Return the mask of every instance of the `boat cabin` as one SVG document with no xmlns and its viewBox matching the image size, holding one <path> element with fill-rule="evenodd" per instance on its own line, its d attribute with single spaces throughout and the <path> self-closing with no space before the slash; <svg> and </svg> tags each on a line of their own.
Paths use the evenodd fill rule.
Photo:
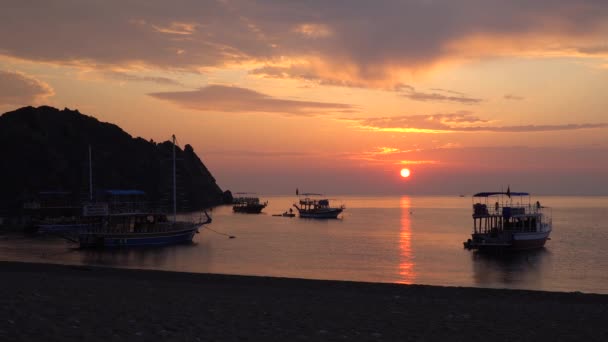
<svg viewBox="0 0 608 342">
<path fill-rule="evenodd" d="M 534 232 L 542 229 L 543 225 L 550 222 L 550 218 L 546 213 L 548 208 L 541 206 L 540 202 L 532 203 L 528 193 L 510 193 L 508 197 L 505 193 L 480 193 L 473 196 L 474 203 L 473 206 L 473 229 L 474 233 L 485 233 L 507 231 Z"/>
</svg>

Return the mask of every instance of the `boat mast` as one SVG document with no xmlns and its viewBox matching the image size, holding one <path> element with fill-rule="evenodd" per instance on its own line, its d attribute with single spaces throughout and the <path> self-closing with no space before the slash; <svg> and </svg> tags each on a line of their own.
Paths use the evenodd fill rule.
<svg viewBox="0 0 608 342">
<path fill-rule="evenodd" d="M 175 135 L 172 135 L 173 145 L 173 197 L 173 223 L 177 222 L 176 221 L 176 160 L 175 151 L 176 139 Z"/>
<path fill-rule="evenodd" d="M 91 203 L 93 199 L 92 177 L 92 155 L 91 146 L 89 143 L 89 184 L 90 199 Z"/>
</svg>

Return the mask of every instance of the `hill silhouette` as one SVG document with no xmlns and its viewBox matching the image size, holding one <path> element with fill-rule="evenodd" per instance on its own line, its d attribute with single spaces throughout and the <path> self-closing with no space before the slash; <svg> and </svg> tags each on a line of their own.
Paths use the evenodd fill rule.
<svg viewBox="0 0 608 342">
<path fill-rule="evenodd" d="M 88 198 L 89 188 L 89 144 L 92 149 L 93 186 L 96 191 L 107 189 L 136 189 L 146 192 L 147 200 L 155 205 L 169 206 L 172 189 L 172 143 L 168 141 L 160 143 L 133 137 L 114 124 L 101 122 L 93 117 L 81 114 L 78 110 L 59 110 L 52 107 L 42 106 L 37 108 L 26 107 L 0 115 L 0 157 L 2 166 L 0 170 L 0 208 L 13 215 L 20 211 L 24 202 L 43 191 L 61 191 L 70 194 L 75 202 Z M 178 192 L 178 210 L 194 210 L 223 203 L 223 194 L 214 178 L 190 146 L 185 144 L 184 149 L 176 148 Z"/>
</svg>

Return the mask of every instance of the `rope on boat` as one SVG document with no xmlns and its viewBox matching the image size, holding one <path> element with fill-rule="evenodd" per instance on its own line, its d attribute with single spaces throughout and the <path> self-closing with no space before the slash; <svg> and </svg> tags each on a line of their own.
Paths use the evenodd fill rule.
<svg viewBox="0 0 608 342">
<path fill-rule="evenodd" d="M 201 227 L 201 228 L 209 230 L 217 234 L 226 236 L 230 239 L 236 238 L 235 236 L 220 232 L 205 226 Z"/>
</svg>

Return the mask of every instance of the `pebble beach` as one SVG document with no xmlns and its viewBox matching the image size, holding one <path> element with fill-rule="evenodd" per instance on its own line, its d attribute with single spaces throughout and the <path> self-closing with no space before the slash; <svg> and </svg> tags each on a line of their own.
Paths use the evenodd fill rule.
<svg viewBox="0 0 608 342">
<path fill-rule="evenodd" d="M 294 341 L 521 341 L 542 340 L 569 341 L 608 341 L 608 295 L 509 290 L 312 280 L 209 274 L 202 274 L 11 262 L 0 262 L 0 341 Z"/>
</svg>

